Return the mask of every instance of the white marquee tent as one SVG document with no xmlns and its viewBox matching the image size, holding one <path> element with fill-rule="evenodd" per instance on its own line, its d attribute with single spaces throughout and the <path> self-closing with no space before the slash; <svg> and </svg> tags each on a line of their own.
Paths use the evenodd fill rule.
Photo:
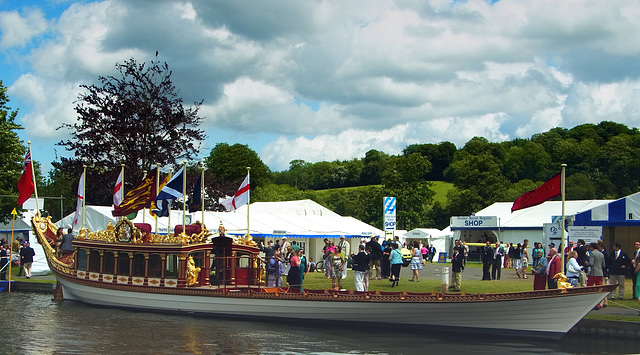
<svg viewBox="0 0 640 355">
<path fill-rule="evenodd" d="M 41 245 L 37 243 L 37 241 L 31 229 L 31 219 L 35 214 L 35 208 L 24 212 L 16 217 L 15 221 L 10 221 L 6 223 L 0 224 L 0 237 L 5 238 L 10 244 L 11 240 L 12 228 L 13 230 L 13 239 L 15 240 L 19 237 L 29 241 L 31 246 L 35 252 L 34 261 L 32 265 L 32 275 L 34 276 L 45 275 L 51 273 L 46 260 L 44 252 Z M 13 250 L 14 255 L 19 251 Z"/>
<path fill-rule="evenodd" d="M 250 219 L 249 223 L 250 233 L 254 239 L 279 239 L 283 237 L 299 239 L 299 243 L 308 245 L 307 253 L 313 257 L 318 257 L 318 248 L 322 249 L 322 240 L 326 238 L 338 240 L 341 235 L 345 235 L 350 241 L 352 246 L 363 237 L 383 236 L 384 232 L 352 217 L 343 217 L 310 200 L 252 203 L 249 207 Z M 224 226 L 228 235 L 244 235 L 247 231 L 247 207 L 246 205 L 233 212 L 204 212 L 204 223 L 210 231 L 215 232 L 221 222 Z M 117 220 L 111 215 L 112 206 L 85 206 L 85 228 L 93 231 L 105 229 L 110 220 L 114 226 Z M 144 213 L 140 210 L 133 223 L 149 223 L 155 233 L 156 221 L 146 209 Z M 170 226 L 172 232 L 175 225 L 182 225 L 183 211 L 171 211 Z M 165 235 L 169 229 L 169 217 L 158 218 L 158 232 Z M 202 212 L 186 213 L 186 225 L 203 220 Z M 56 223 L 59 227 L 68 228 L 74 217 L 73 213 Z M 80 230 L 80 225 L 73 230 Z"/>
</svg>

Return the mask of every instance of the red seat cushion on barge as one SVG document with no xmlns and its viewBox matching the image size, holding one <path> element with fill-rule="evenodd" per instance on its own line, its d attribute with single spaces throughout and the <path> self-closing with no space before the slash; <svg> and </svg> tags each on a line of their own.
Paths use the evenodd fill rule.
<svg viewBox="0 0 640 355">
<path fill-rule="evenodd" d="M 151 224 L 147 223 L 134 223 L 134 225 L 137 229 L 141 231 L 143 238 L 143 242 L 147 242 L 149 241 L 152 230 Z"/>
<path fill-rule="evenodd" d="M 190 225 L 186 225 L 185 228 L 185 235 L 190 236 L 194 234 L 200 234 L 202 230 L 201 226 L 198 224 L 194 224 Z M 182 225 L 176 225 L 174 228 L 174 235 L 178 235 L 182 233 L 183 231 Z"/>
</svg>

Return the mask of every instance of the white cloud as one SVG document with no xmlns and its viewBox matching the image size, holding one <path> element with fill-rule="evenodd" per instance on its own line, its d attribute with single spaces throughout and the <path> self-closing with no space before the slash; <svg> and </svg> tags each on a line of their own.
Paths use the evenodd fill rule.
<svg viewBox="0 0 640 355">
<path fill-rule="evenodd" d="M 267 145 L 253 146 L 274 169 L 286 169 L 290 160 L 303 159 L 308 161 L 359 158 L 372 148 L 396 155 L 408 144 L 450 141 L 460 146 L 476 135 L 495 141 L 529 136 L 556 126 L 571 127 L 580 123 L 612 120 L 632 126 L 640 125 L 639 89 L 640 31 L 640 2 L 629 0 L 596 1 L 504 0 L 492 4 L 484 0 L 453 1 L 369 1 L 365 2 L 276 0 L 268 3 L 244 2 L 189 2 L 168 0 L 151 2 L 107 0 L 73 3 L 61 14 L 45 14 L 37 8 L 0 12 L 0 53 L 18 63 L 12 48 L 25 45 L 29 53 L 19 58 L 31 67 L 13 66 L 21 75 L 10 87 L 10 93 L 29 107 L 20 111 L 27 132 L 60 139 L 64 133 L 50 128 L 75 120 L 73 105 L 81 84 L 96 84 L 98 76 L 114 75 L 114 65 L 133 57 L 140 62 L 149 61 L 158 50 L 160 60 L 168 63 L 173 71 L 173 81 L 185 103 L 204 100 L 201 112 L 209 137 L 221 129 L 232 137 Z"/>
<path fill-rule="evenodd" d="M 60 137 L 61 133 L 55 130 L 64 123 L 70 123 L 74 122 L 75 112 L 70 104 L 76 99 L 75 94 L 78 83 L 68 83 L 50 82 L 36 76 L 29 74 L 23 74 L 9 89 L 9 94 L 18 96 L 31 103 L 33 107 L 31 111 L 23 115 L 19 115 L 21 123 L 30 137 L 47 139 Z"/>
<path fill-rule="evenodd" d="M 37 36 L 45 32 L 48 26 L 47 21 L 45 20 L 43 12 L 37 9 L 26 9 L 22 17 L 18 11 L 12 11 L 0 12 L 0 50 L 16 46 L 25 46 L 31 41 L 33 37 Z"/>
</svg>

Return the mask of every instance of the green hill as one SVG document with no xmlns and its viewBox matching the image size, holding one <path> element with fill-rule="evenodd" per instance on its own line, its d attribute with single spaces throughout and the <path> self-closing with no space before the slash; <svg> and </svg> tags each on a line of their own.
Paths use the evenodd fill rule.
<svg viewBox="0 0 640 355">
<path fill-rule="evenodd" d="M 439 201 L 444 207 L 447 203 L 447 192 L 455 188 L 453 184 L 448 182 L 438 181 L 432 181 L 432 188 L 435 192 L 434 201 Z M 369 187 L 369 186 L 358 186 L 352 187 L 321 190 L 317 190 L 313 192 L 321 199 L 327 195 L 334 192 L 339 191 L 352 191 Z M 379 187 L 382 185 L 369 185 L 375 187 Z"/>
</svg>

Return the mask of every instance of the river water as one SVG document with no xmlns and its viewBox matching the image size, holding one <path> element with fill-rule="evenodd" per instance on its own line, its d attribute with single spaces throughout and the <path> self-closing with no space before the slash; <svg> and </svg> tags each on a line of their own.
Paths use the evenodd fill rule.
<svg viewBox="0 0 640 355">
<path fill-rule="evenodd" d="M 437 334 L 414 331 L 409 333 L 383 329 L 369 329 L 365 326 L 316 325 L 311 322 L 307 325 L 227 320 L 181 315 L 172 315 L 94 307 L 71 301 L 53 301 L 51 295 L 34 293 L 4 292 L 0 294 L 0 307 L 2 326 L 0 333 L 0 354 L 225 354 L 422 354 L 426 353 L 505 354 L 574 354 L 578 353 L 599 354 L 606 353 L 621 354 L 640 353 L 640 343 L 633 341 L 587 337 L 566 336 L 559 341 L 527 339 L 526 335 L 517 337 L 496 335 L 471 336 L 467 334 Z"/>
</svg>

